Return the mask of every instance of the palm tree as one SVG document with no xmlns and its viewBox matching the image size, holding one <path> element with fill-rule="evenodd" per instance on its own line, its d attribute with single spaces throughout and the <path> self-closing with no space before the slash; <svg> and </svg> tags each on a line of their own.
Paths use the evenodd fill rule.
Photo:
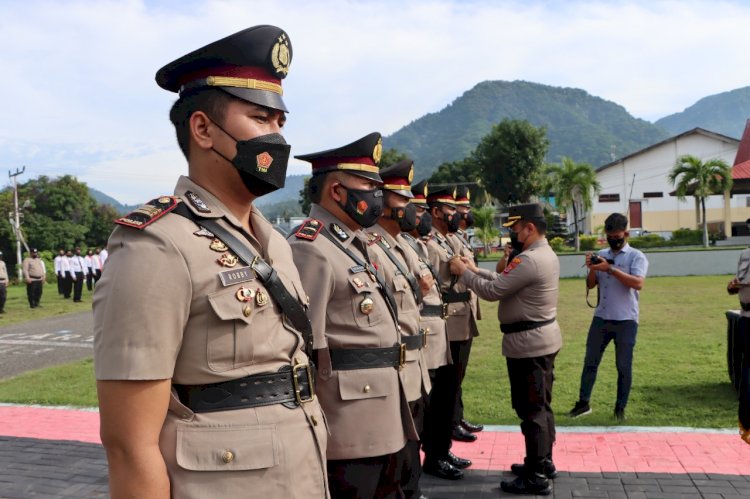
<svg viewBox="0 0 750 499">
<path fill-rule="evenodd" d="M 569 157 L 562 157 L 562 164 L 548 164 L 544 170 L 544 189 L 554 194 L 557 207 L 562 211 L 567 211 L 570 207 L 573 212 L 575 232 L 575 248 L 578 252 L 580 248 L 579 237 L 579 217 L 578 212 L 579 206 L 584 212 L 592 208 L 592 193 L 600 193 L 601 186 L 597 179 L 594 169 L 589 163 L 577 163 Z"/>
<path fill-rule="evenodd" d="M 490 205 L 482 206 L 484 207 L 472 209 L 475 229 L 474 234 L 481 240 L 484 245 L 485 252 L 485 256 L 489 256 L 489 247 L 491 242 L 499 235 L 499 231 L 495 226 L 494 222 L 495 216 L 495 208 Z"/>
<path fill-rule="evenodd" d="M 714 159 L 704 162 L 699 158 L 688 154 L 679 157 L 668 175 L 668 179 L 672 185 L 676 187 L 676 195 L 680 201 L 684 200 L 688 194 L 692 194 L 701 205 L 703 240 L 703 246 L 708 247 L 708 236 L 705 201 L 708 196 L 725 192 L 732 187 L 732 169 L 726 162 L 720 159 Z"/>
</svg>

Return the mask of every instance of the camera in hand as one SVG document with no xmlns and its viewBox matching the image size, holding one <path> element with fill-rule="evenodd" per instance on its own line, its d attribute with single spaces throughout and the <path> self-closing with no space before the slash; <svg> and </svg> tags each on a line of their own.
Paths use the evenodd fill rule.
<svg viewBox="0 0 750 499">
<path fill-rule="evenodd" d="M 591 264 L 594 265 L 598 264 L 604 261 L 605 259 L 597 255 L 592 255 L 590 259 Z M 606 259 L 607 263 L 614 264 L 614 260 L 608 259 Z"/>
</svg>

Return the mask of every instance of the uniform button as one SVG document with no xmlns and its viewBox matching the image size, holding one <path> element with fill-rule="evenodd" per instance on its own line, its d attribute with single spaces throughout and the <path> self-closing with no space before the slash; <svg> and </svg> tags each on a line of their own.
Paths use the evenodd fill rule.
<svg viewBox="0 0 750 499">
<path fill-rule="evenodd" d="M 232 451 L 226 450 L 222 455 L 222 461 L 225 463 L 231 463 L 234 459 L 234 454 Z"/>
<path fill-rule="evenodd" d="M 187 421 L 191 419 L 191 417 L 189 413 L 185 413 L 183 414 L 182 415 L 182 419 Z"/>
<path fill-rule="evenodd" d="M 429 328 L 425 328 L 425 334 L 429 334 L 430 330 Z"/>
<path fill-rule="evenodd" d="M 364 394 L 365 393 L 369 393 L 371 390 L 371 389 L 370 385 L 365 385 L 363 389 Z"/>
<path fill-rule="evenodd" d="M 313 426 L 317 426 L 318 422 L 317 424 L 317 418 L 316 420 L 315 416 L 311 416 L 311 421 L 313 425 Z"/>
<path fill-rule="evenodd" d="M 322 370 L 321 368 L 321 374 L 324 376 L 328 376 L 330 373 L 328 369 L 327 368 L 323 368 Z"/>
</svg>

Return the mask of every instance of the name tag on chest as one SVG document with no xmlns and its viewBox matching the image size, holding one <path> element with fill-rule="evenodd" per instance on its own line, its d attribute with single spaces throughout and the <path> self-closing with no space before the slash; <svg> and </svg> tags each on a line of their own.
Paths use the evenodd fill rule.
<svg viewBox="0 0 750 499">
<path fill-rule="evenodd" d="M 240 283 L 251 281 L 255 279 L 255 273 L 249 266 L 223 271 L 218 274 L 223 286 L 225 287 Z"/>
</svg>

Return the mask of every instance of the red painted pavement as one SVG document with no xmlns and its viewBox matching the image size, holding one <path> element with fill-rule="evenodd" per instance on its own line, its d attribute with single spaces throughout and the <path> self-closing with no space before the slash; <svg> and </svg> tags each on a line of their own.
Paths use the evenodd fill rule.
<svg viewBox="0 0 750 499">
<path fill-rule="evenodd" d="M 750 475 L 750 445 L 745 444 L 738 435 L 700 432 L 693 433 L 637 432 L 606 433 L 602 432 L 584 433 L 559 432 L 554 450 L 554 459 L 558 470 L 572 472 L 642 472 L 665 473 L 708 473 Z M 69 440 L 100 443 L 98 412 L 66 409 L 15 406 L 0 406 L 0 435 L 53 440 Z M 473 461 L 472 469 L 507 470 L 511 464 L 522 460 L 524 453 L 521 432 L 483 432 L 477 434 L 478 440 L 473 443 L 454 442 L 452 450 L 455 454 Z"/>
</svg>

